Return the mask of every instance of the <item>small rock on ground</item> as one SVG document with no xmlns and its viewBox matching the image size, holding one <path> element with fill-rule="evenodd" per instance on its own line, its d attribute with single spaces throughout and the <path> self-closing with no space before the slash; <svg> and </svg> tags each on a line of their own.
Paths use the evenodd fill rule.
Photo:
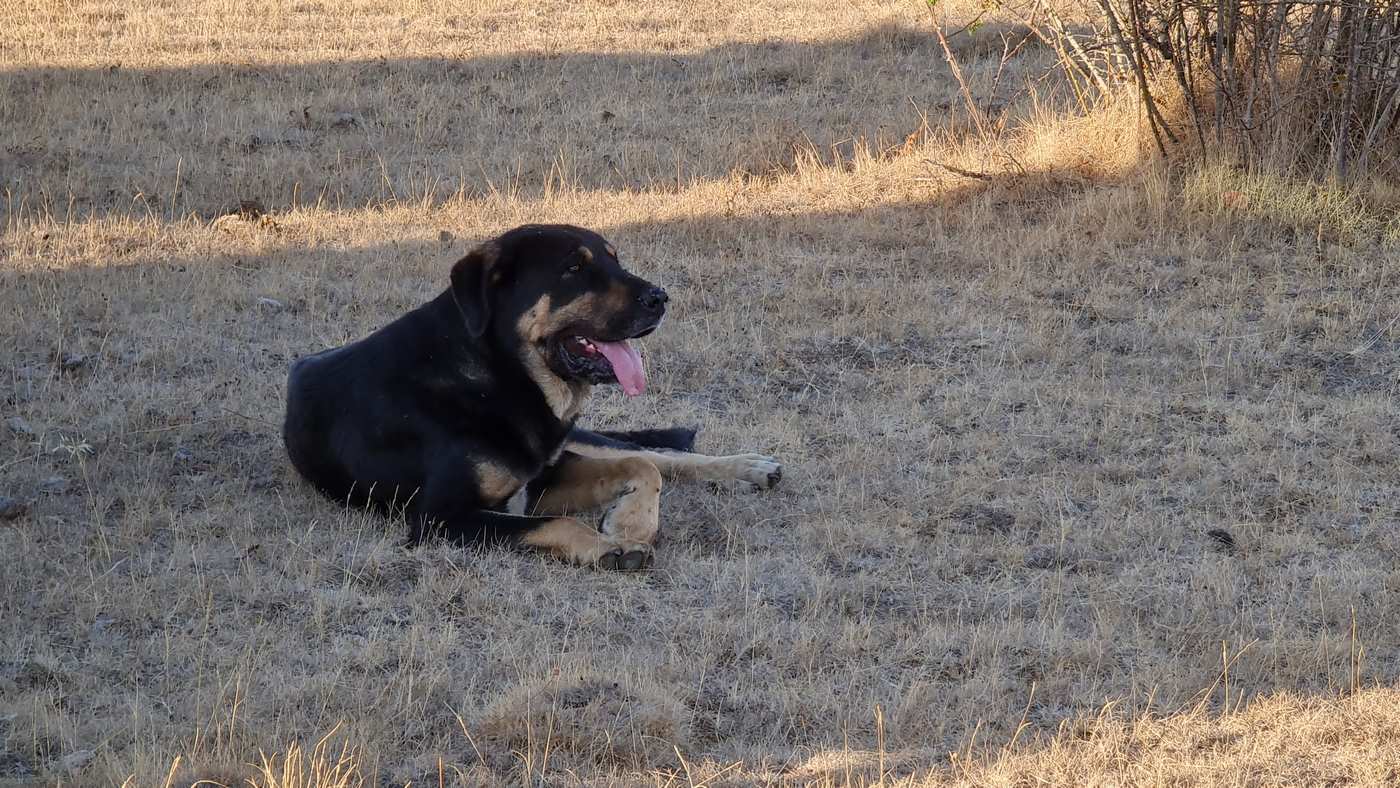
<svg viewBox="0 0 1400 788">
<path fill-rule="evenodd" d="M 332 128 L 342 129 L 355 128 L 362 128 L 364 124 L 363 120 L 358 116 L 349 112 L 339 112 L 334 114 L 330 124 Z"/>
<path fill-rule="evenodd" d="M 1015 515 L 1003 509 L 983 504 L 962 505 L 952 513 L 953 517 L 963 523 L 971 526 L 980 532 L 1007 533 L 1015 523 Z"/>
<path fill-rule="evenodd" d="M 1212 539 L 1221 550 L 1228 553 L 1232 553 L 1236 551 L 1238 547 L 1237 543 L 1232 535 L 1227 531 L 1223 529 L 1210 529 L 1205 534 Z"/>
<path fill-rule="evenodd" d="M 14 520 L 21 516 L 27 511 L 28 507 L 23 501 L 11 497 L 0 496 L 0 520 Z"/>
<path fill-rule="evenodd" d="M 1028 550 L 1024 562 L 1025 567 L 1033 569 L 1049 569 L 1055 567 L 1059 562 L 1057 551 L 1052 548 L 1044 546 L 1035 546 Z"/>
</svg>

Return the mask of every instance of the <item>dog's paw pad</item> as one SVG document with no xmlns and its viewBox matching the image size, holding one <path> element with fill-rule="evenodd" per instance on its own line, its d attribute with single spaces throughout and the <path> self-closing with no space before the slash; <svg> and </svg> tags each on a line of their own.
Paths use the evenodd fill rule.
<svg viewBox="0 0 1400 788">
<path fill-rule="evenodd" d="M 649 568 L 653 559 L 653 553 L 648 550 L 631 550 L 624 553 L 621 558 L 620 569 L 624 571 L 637 571 Z"/>
</svg>

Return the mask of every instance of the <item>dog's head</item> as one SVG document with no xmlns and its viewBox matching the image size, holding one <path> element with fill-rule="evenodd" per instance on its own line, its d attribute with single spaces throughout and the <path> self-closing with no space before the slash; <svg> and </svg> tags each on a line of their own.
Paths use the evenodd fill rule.
<svg viewBox="0 0 1400 788">
<path fill-rule="evenodd" d="M 472 251 L 452 267 L 452 294 L 473 337 L 483 339 L 516 354 L 526 363 L 541 362 L 552 374 L 568 382 L 598 384 L 618 381 L 629 396 L 641 394 L 646 384 L 639 353 L 628 341 L 650 334 L 662 320 L 668 298 L 664 290 L 622 269 L 613 246 L 596 233 L 567 225 L 529 225 L 512 230 Z"/>
</svg>

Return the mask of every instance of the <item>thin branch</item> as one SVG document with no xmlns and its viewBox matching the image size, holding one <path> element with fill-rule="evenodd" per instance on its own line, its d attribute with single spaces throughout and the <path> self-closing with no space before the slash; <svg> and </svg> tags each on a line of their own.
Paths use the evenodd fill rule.
<svg viewBox="0 0 1400 788">
<path fill-rule="evenodd" d="M 945 55 L 946 60 L 959 86 L 961 95 L 982 139 L 986 140 L 990 139 L 982 113 L 978 107 L 959 66 L 957 60 L 948 43 L 948 39 L 943 31 L 943 25 L 937 16 L 933 2 L 928 2 L 927 6 L 934 22 L 933 27 Z"/>
<path fill-rule="evenodd" d="M 932 159 L 924 159 L 928 163 L 934 165 L 947 171 L 961 176 L 985 181 L 992 180 L 995 176 L 989 173 L 968 170 L 952 165 Z"/>
<path fill-rule="evenodd" d="M 1137 80 L 1139 91 L 1148 115 L 1150 128 L 1159 152 L 1165 158 L 1167 154 L 1160 127 L 1166 125 L 1156 108 L 1142 63 L 1138 61 L 1124 34 L 1110 0 L 1098 0 L 1105 13 L 1111 29 L 1123 54 L 1130 62 Z"/>
</svg>

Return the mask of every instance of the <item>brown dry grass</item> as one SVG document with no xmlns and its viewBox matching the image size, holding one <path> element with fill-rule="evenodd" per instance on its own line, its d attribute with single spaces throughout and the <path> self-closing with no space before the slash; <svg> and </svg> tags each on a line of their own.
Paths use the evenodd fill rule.
<svg viewBox="0 0 1400 788">
<path fill-rule="evenodd" d="M 334 3 L 10 3 L 0 26 L 0 174 L 9 193 L 0 256 L 0 492 L 29 506 L 0 527 L 0 780 L 49 784 L 451 784 L 1048 783 L 1379 784 L 1396 780 L 1399 576 L 1397 267 L 1381 221 L 1352 228 L 1334 201 L 1309 214 L 1296 186 L 1142 164 L 1128 114 L 1065 122 L 1013 92 L 1044 63 L 1038 50 L 1011 64 L 1003 99 L 1035 124 L 1025 138 L 974 144 L 943 120 L 959 103 L 917 4 L 756 2 L 680 8 L 642 3 Z M 522 221 L 569 221 L 602 229 L 635 269 L 671 289 L 674 319 L 647 346 L 655 392 L 640 402 L 598 397 L 593 424 L 699 424 L 705 447 L 772 452 L 788 462 L 788 480 L 771 495 L 677 487 L 667 492 L 659 569 L 641 578 L 572 570 L 530 556 L 397 547 L 398 527 L 320 500 L 293 477 L 276 436 L 287 360 L 363 334 L 436 292 L 465 245 Z M 976 92 L 990 88 L 1000 47 L 987 34 L 960 44 Z M 267 221 L 209 220 L 230 205 L 256 198 L 272 212 Z M 1382 186 L 1352 204 L 1384 219 Z M 951 174 L 929 160 L 990 174 L 980 181 Z"/>
</svg>

